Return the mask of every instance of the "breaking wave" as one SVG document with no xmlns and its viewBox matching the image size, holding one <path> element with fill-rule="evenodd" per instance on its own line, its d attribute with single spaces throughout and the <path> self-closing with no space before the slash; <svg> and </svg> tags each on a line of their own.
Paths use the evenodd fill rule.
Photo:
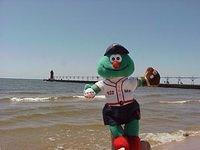
<svg viewBox="0 0 200 150">
<path fill-rule="evenodd" d="M 153 147 L 161 145 L 166 143 L 182 141 L 183 140 L 188 136 L 200 136 L 200 131 L 187 131 L 179 130 L 179 131 L 171 133 L 143 133 L 139 136 L 141 136 L 143 140 L 146 140 L 150 142 L 152 146 Z"/>
<path fill-rule="evenodd" d="M 14 97 L 9 99 L 14 102 L 44 102 L 52 100 L 56 99 L 52 97 L 47 97 L 39 98 L 41 97 L 30 98 L 32 97 L 28 98 L 22 98 Z"/>
<path fill-rule="evenodd" d="M 178 101 L 159 101 L 160 104 L 198 104 L 199 103 L 200 105 L 200 100 L 180 100 Z"/>
<path fill-rule="evenodd" d="M 75 99 L 73 100 L 80 99 L 85 99 L 85 97 L 80 95 L 75 95 L 77 96 L 63 96 L 47 97 L 18 97 L 4 98 L 0 99 L 0 102 L 10 102 L 8 101 L 17 102 L 46 102 L 61 101 L 70 100 Z M 102 95 L 99 95 L 94 98 L 96 99 L 103 99 L 106 97 Z"/>
</svg>

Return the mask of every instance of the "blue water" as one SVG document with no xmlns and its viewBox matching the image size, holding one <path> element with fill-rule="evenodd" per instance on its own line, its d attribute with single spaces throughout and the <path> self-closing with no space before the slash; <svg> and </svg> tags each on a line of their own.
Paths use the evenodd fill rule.
<svg viewBox="0 0 200 150">
<path fill-rule="evenodd" d="M 40 147 L 49 148 L 53 144 L 55 148 L 59 142 L 63 144 L 71 144 L 71 148 L 79 149 L 80 147 L 75 144 L 74 140 L 78 140 L 82 137 L 91 137 L 89 138 L 83 138 L 81 147 L 82 145 L 85 149 L 92 148 L 86 145 L 89 143 L 93 145 L 93 149 L 97 149 L 98 146 L 103 146 L 108 149 L 110 142 L 101 139 L 110 138 L 108 130 L 103 124 L 101 111 L 106 99 L 101 95 L 97 96 L 93 101 L 87 101 L 83 96 L 83 92 L 84 84 L 78 83 L 45 82 L 41 80 L 9 79 L 0 79 L 0 141 L 4 146 L 9 142 L 14 142 L 13 147 L 16 143 L 17 139 L 23 139 L 22 135 L 33 134 L 32 131 L 36 134 L 35 137 L 29 137 L 33 141 L 38 139 L 50 141 L 46 143 L 41 143 Z M 183 133 L 187 132 L 191 134 L 200 133 L 200 90 L 186 89 L 159 88 L 157 87 L 143 87 L 137 89 L 135 92 L 135 97 L 140 104 L 142 117 L 141 122 L 141 137 L 150 141 L 154 145 L 164 142 L 159 140 L 167 137 L 165 141 L 180 138 L 184 138 Z M 69 130 L 69 133 L 64 134 L 61 130 Z M 94 135 L 97 131 L 103 134 Z M 101 140 L 98 145 L 93 144 L 99 141 L 97 140 Z M 72 137 L 77 138 L 73 140 L 68 137 Z M 52 140 L 51 137 L 52 135 L 56 140 Z M 56 135 L 60 136 L 57 140 Z M 49 137 L 49 133 L 53 134 Z M 8 139 L 5 143 L 5 138 Z M 48 137 L 44 137 L 45 134 Z M 31 141 L 27 141 L 28 144 Z"/>
</svg>

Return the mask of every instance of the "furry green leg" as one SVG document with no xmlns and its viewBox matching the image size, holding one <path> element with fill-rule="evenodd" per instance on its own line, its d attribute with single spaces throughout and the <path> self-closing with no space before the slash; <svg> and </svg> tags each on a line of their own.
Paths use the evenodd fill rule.
<svg viewBox="0 0 200 150">
<path fill-rule="evenodd" d="M 138 136 L 139 134 L 139 120 L 135 120 L 137 119 L 134 120 L 129 123 L 125 125 L 124 129 L 125 135 L 130 136 Z"/>
<path fill-rule="evenodd" d="M 109 126 L 110 132 L 111 130 L 112 137 L 114 137 L 114 138 L 119 136 L 123 136 L 124 134 L 124 132 L 121 126 L 117 125 L 112 125 L 114 126 Z"/>
<path fill-rule="evenodd" d="M 141 143 L 140 139 L 138 135 L 139 135 L 139 120 L 135 120 L 137 119 L 134 120 L 129 123 L 125 125 L 124 130 L 125 134 L 127 137 L 129 145 L 130 150 L 141 150 Z"/>
<path fill-rule="evenodd" d="M 138 136 L 139 134 L 139 120 L 135 120 L 137 119 L 134 120 L 129 123 L 125 125 L 124 130 L 123 129 L 120 125 L 117 125 L 109 126 L 109 128 L 113 137 L 123 136 L 124 134 L 128 136 Z"/>
</svg>

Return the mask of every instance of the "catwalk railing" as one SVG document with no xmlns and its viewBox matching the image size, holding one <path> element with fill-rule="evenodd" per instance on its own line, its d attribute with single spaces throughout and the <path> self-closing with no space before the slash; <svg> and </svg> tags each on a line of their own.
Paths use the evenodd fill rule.
<svg viewBox="0 0 200 150">
<path fill-rule="evenodd" d="M 54 78 L 55 80 L 59 80 L 74 81 L 97 81 L 103 79 L 101 77 L 97 76 L 55 76 Z"/>
<path fill-rule="evenodd" d="M 173 80 L 177 81 L 177 84 L 188 84 L 195 85 L 195 81 L 200 80 L 200 77 L 194 76 L 187 76 L 189 77 L 184 76 L 180 76 L 176 77 L 177 76 L 171 77 L 165 76 L 167 77 L 161 77 L 162 80 L 163 78 L 164 83 L 169 84 L 171 83 L 169 82 Z M 199 84 L 199 82 L 196 82 L 196 84 Z"/>
<path fill-rule="evenodd" d="M 161 84 L 186 84 L 195 85 L 200 84 L 200 77 L 194 76 L 165 76 L 166 77 L 161 77 Z M 96 76 L 53 76 L 55 77 L 51 79 L 47 79 L 47 80 L 52 81 L 59 81 L 63 82 L 61 81 L 72 82 L 95 82 L 103 79 L 102 77 Z"/>
</svg>

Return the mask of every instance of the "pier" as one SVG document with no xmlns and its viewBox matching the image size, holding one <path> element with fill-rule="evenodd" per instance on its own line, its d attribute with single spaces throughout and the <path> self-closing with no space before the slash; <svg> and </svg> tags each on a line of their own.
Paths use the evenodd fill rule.
<svg viewBox="0 0 200 150">
<path fill-rule="evenodd" d="M 94 83 L 102 79 L 101 77 L 97 76 L 55 76 L 53 70 L 50 71 L 50 75 L 49 79 L 43 79 L 43 81 L 58 82 L 67 82 L 82 83 Z"/>
<path fill-rule="evenodd" d="M 182 76 L 175 77 L 177 76 L 169 76 L 164 77 L 161 77 L 161 82 L 159 86 L 159 87 L 170 88 L 176 88 L 193 89 L 200 89 L 200 85 L 199 82 L 197 83 L 194 81 L 200 81 L 200 77 L 188 76 L 189 77 L 184 76 L 180 77 Z M 42 81 L 59 82 L 65 82 L 82 83 L 94 83 L 98 81 L 103 79 L 102 77 L 96 76 L 54 76 L 54 72 L 52 71 L 51 70 L 49 79 L 45 79 Z"/>
<path fill-rule="evenodd" d="M 159 86 L 159 87 L 172 88 L 176 88 L 191 89 L 200 89 L 200 84 L 195 83 L 196 80 L 200 80 L 200 77 L 188 76 L 189 77 L 183 76 L 182 77 L 180 76 L 176 77 L 161 77 L 161 80 L 165 81 L 163 83 L 161 82 Z M 171 82 L 171 80 L 174 80 L 176 82 L 178 83 Z"/>
<path fill-rule="evenodd" d="M 102 79 L 101 77 L 97 76 L 54 76 L 54 78 L 44 79 L 44 81 L 57 82 L 67 82 L 82 83 L 94 83 Z"/>
<path fill-rule="evenodd" d="M 177 88 L 190 89 L 200 89 L 200 85 L 196 85 L 186 84 L 161 84 L 163 83 L 159 84 L 159 87 L 170 88 Z"/>
</svg>

